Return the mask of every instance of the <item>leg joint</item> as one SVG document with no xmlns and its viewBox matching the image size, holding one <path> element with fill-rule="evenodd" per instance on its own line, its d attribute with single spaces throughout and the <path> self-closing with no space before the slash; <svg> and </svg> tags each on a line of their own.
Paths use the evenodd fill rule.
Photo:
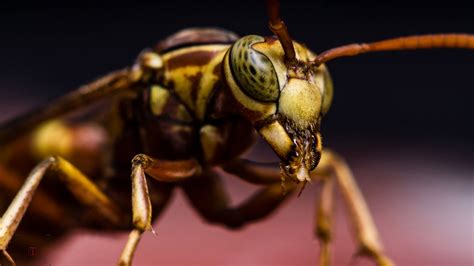
<svg viewBox="0 0 474 266">
<path fill-rule="evenodd" d="M 141 167 L 146 168 L 152 163 L 152 159 L 148 156 L 144 154 L 138 154 L 136 155 L 135 155 L 131 162 L 133 166 L 137 166 L 138 165 L 143 166 Z"/>
<path fill-rule="evenodd" d="M 47 172 L 48 171 L 53 171 L 62 176 L 64 168 L 66 165 L 70 164 L 68 161 L 57 155 L 53 155 L 48 157 L 38 164 L 36 168 L 34 169 L 42 168 L 40 167 L 45 167 Z"/>
<path fill-rule="evenodd" d="M 49 156 L 38 164 L 35 167 L 31 172 L 32 173 L 34 173 L 40 171 L 46 171 L 49 169 L 53 168 L 53 169 L 57 168 L 57 165 L 59 161 L 60 157 L 58 156 Z"/>
<path fill-rule="evenodd" d="M 322 226 L 318 224 L 318 225 L 315 231 L 316 236 L 323 242 L 329 243 L 332 239 L 332 235 L 331 231 L 328 226 L 330 225 L 324 226 Z"/>
</svg>

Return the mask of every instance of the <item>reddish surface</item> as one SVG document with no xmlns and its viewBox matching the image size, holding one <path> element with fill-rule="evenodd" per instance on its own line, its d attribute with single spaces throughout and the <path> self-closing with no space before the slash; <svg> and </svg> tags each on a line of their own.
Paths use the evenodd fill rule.
<svg viewBox="0 0 474 266">
<path fill-rule="evenodd" d="M 474 265 L 473 177 L 474 167 L 471 160 L 456 153 L 436 155 L 428 149 L 415 151 L 411 148 L 374 149 L 370 153 L 357 146 L 344 154 L 351 165 L 372 211 L 388 253 L 400 265 L 418 266 L 431 265 Z M 229 231 L 220 227 L 205 224 L 189 206 L 180 190 L 155 226 L 158 236 L 146 233 L 140 244 L 135 260 L 135 265 L 317 265 L 318 242 L 313 238 L 314 201 L 318 186 L 308 186 L 300 198 L 291 200 L 269 219 L 246 227 L 239 231 Z M 53 248 L 54 252 L 40 260 L 37 265 L 114 265 L 126 240 L 127 234 L 107 235 L 91 232 L 79 231 Z M 350 264 L 355 247 L 341 202 L 339 199 L 336 214 L 337 222 L 334 245 L 334 265 L 373 265 L 365 259 L 359 259 Z M 254 187 L 227 175 L 225 181 L 233 198 L 238 202 L 253 191 Z"/>
<path fill-rule="evenodd" d="M 429 144 L 399 145 L 387 141 L 381 142 L 364 142 L 358 139 L 348 141 L 349 145 L 337 141 L 342 153 L 350 164 L 370 207 L 388 253 L 400 266 L 474 266 L 474 168 L 472 152 L 467 144 L 456 147 Z M 307 186 L 301 198 L 290 200 L 271 217 L 261 222 L 249 225 L 239 231 L 230 231 L 220 227 L 205 224 L 188 204 L 179 190 L 168 208 L 154 225 L 158 236 L 146 232 L 139 246 L 133 265 L 317 265 L 318 244 L 312 235 L 315 209 L 314 203 L 318 188 L 317 184 Z M 34 265 L 114 265 L 126 241 L 127 233 L 110 235 L 94 232 L 78 231 L 54 246 L 49 254 L 39 246 L 35 251 L 42 258 Z M 334 265 L 373 265 L 365 259 L 360 259 L 351 264 L 351 257 L 355 248 L 342 203 L 338 197 L 335 221 L 337 221 L 334 244 Z M 257 188 L 229 175 L 223 177 L 232 197 L 237 204 Z M 0 116 L 2 120 L 18 112 L 19 105 L 8 103 L 2 106 L 3 112 Z M 23 102 L 21 108 L 28 109 L 28 105 Z M 257 156 L 262 160 L 274 158 Z"/>
</svg>

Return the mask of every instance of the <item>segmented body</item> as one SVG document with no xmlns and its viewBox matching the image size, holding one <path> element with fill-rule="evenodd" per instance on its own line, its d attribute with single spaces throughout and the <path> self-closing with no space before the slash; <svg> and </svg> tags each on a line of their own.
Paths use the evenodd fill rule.
<svg viewBox="0 0 474 266">
<path fill-rule="evenodd" d="M 157 160 L 168 161 L 195 159 L 200 165 L 199 175 L 210 181 L 215 174 L 210 168 L 225 165 L 242 155 L 254 142 L 257 131 L 283 160 L 285 171 L 293 173 L 292 167 L 303 163 L 311 170 L 318 164 L 322 138 L 317 133 L 321 115 L 328 110 L 332 94 L 332 87 L 328 72 L 324 66 L 317 69 L 305 68 L 286 77 L 287 67 L 281 62 L 283 51 L 276 39 L 250 35 L 240 39 L 233 33 L 218 29 L 188 29 L 171 36 L 158 44 L 153 51 L 162 63 L 156 70 L 142 61 L 149 51 L 139 56 L 140 76 L 134 79 L 134 68 L 129 69 L 126 76 L 127 87 L 120 87 L 121 76 L 107 76 L 93 84 L 111 84 L 125 91 L 96 104 L 86 107 L 80 104 L 85 94 L 90 95 L 88 86 L 82 87 L 76 92 L 59 100 L 59 110 L 79 110 L 58 118 L 54 104 L 8 124 L 0 134 L 2 149 L 0 160 L 0 187 L 3 191 L 0 201 L 0 212 L 4 211 L 30 171 L 42 160 L 51 156 L 60 156 L 69 161 L 100 187 L 121 210 L 124 215 L 120 224 L 112 224 L 78 202 L 57 178 L 46 178 L 41 185 L 9 248 L 13 257 L 31 259 L 22 255 L 32 246 L 44 246 L 74 228 L 81 227 L 104 230 L 129 230 L 132 226 L 132 213 L 130 176 L 132 158 L 138 154 L 145 154 Z M 195 176 L 181 182 L 166 183 L 151 178 L 148 182 L 154 220 L 170 199 L 175 186 L 183 186 L 188 196 L 196 193 Z M 296 56 L 304 65 L 314 57 L 313 53 L 295 41 Z M 235 228 L 241 226 L 243 221 L 229 219 L 223 224 Z M 278 193 L 277 203 L 284 198 Z M 297 104 L 295 97 L 304 105 Z M 260 86 L 263 91 L 255 91 Z M 65 103 L 75 105 L 70 108 Z"/>
<path fill-rule="evenodd" d="M 4 211 L 30 171 L 39 161 L 50 155 L 59 155 L 69 160 L 103 188 L 128 216 L 124 218 L 123 225 L 112 227 L 94 218 L 94 214 L 78 203 L 57 179 L 46 178 L 10 246 L 11 254 L 21 262 L 28 247 L 43 246 L 77 226 L 104 230 L 129 229 L 131 225 L 130 161 L 136 154 L 145 153 L 158 159 L 170 160 L 196 158 L 205 168 L 238 157 L 254 142 L 254 130 L 250 123 L 238 117 L 228 117 L 225 113 L 225 84 L 221 79 L 222 63 L 225 54 L 236 37 L 233 33 L 212 29 L 189 29 L 174 35 L 160 43 L 155 49 L 162 57 L 165 68 L 136 95 L 123 95 L 93 108 L 91 115 L 76 114 L 46 122 L 31 132 L 8 143 L 2 143 L 2 153 L 0 157 L 0 213 Z M 175 184 L 162 183 L 155 180 L 149 180 L 155 217 L 168 200 Z"/>
</svg>

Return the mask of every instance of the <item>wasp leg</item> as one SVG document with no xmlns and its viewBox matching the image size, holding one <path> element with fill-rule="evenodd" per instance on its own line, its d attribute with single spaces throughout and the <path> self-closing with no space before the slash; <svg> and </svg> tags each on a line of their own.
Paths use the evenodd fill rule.
<svg viewBox="0 0 474 266">
<path fill-rule="evenodd" d="M 205 220 L 211 223 L 221 224 L 233 229 L 237 229 L 247 223 L 262 219 L 269 215 L 288 197 L 290 193 L 283 195 L 279 182 L 267 186 L 258 191 L 243 203 L 236 207 L 231 207 L 229 201 L 227 194 L 224 190 L 220 177 L 215 173 L 211 171 L 200 177 L 189 181 L 183 184 L 183 188 L 190 201 L 194 208 L 198 210 Z M 296 186 L 291 186 L 290 191 L 293 191 Z"/>
<path fill-rule="evenodd" d="M 0 259 L 14 265 L 13 261 L 6 251 L 9 243 L 24 215 L 39 184 L 48 170 L 55 172 L 56 176 L 65 183 L 67 187 L 74 195 L 74 196 L 84 204 L 95 208 L 101 214 L 111 222 L 118 225 L 121 216 L 119 210 L 107 196 L 93 183 L 84 175 L 70 163 L 60 157 L 50 157 L 40 163 L 33 169 L 23 185 L 2 217 L 0 221 L 0 249 L 3 255 Z"/>
<path fill-rule="evenodd" d="M 316 223 L 315 233 L 321 243 L 321 247 L 319 259 L 319 266 L 327 266 L 331 265 L 330 243 L 332 239 L 332 227 L 333 223 L 332 219 L 333 205 L 334 183 L 334 179 L 328 178 L 323 180 L 322 188 L 319 196 L 317 200 Z"/>
<path fill-rule="evenodd" d="M 253 184 L 272 184 L 277 183 L 281 181 L 280 172 L 278 163 L 264 163 L 254 162 L 249 160 L 243 159 L 236 159 L 222 166 L 223 170 L 229 173 L 237 176 L 244 180 Z"/>
<path fill-rule="evenodd" d="M 2 253 L 0 255 L 0 265 L 16 265 L 12 258 L 11 257 L 6 251 L 7 250 L 1 250 Z"/>
<path fill-rule="evenodd" d="M 324 176 L 335 175 L 338 185 L 341 190 L 351 218 L 354 227 L 357 240 L 359 246 L 359 250 L 357 254 L 372 257 L 379 266 L 390 266 L 395 264 L 384 254 L 382 245 L 379 239 L 378 233 L 366 203 L 355 181 L 352 173 L 346 162 L 339 156 L 335 153 L 329 150 L 324 150 L 322 155 L 320 164 L 316 170 L 316 174 Z M 324 247 L 324 238 L 322 240 Z M 325 192 L 323 188 L 323 193 Z"/>
<path fill-rule="evenodd" d="M 156 160 L 144 154 L 139 154 L 134 157 L 132 161 L 132 172 L 131 176 L 132 182 L 132 199 L 133 225 L 134 229 L 130 233 L 129 238 L 119 260 L 119 265 L 130 265 L 135 251 L 142 234 L 147 230 L 152 230 L 151 221 L 152 214 L 151 209 L 150 197 L 147 184 L 145 177 L 145 173 L 157 180 L 164 182 L 177 182 L 185 180 L 192 176 L 200 174 L 202 168 L 197 161 L 192 159 L 179 161 L 168 161 Z"/>
<path fill-rule="evenodd" d="M 64 223 L 65 219 L 60 203 L 56 202 L 48 197 L 47 193 L 43 191 L 37 191 L 35 194 L 35 200 L 31 202 L 31 204 L 29 208 L 31 212 L 47 220 L 52 223 Z M 5 196 L 12 199 L 22 186 L 22 177 L 11 171 L 5 168 L 0 165 L 0 192 L 2 197 Z M 1 201 L 5 199 L 0 198 L 0 205 L 3 205 Z M 0 212 L 4 212 L 1 209 Z"/>
</svg>

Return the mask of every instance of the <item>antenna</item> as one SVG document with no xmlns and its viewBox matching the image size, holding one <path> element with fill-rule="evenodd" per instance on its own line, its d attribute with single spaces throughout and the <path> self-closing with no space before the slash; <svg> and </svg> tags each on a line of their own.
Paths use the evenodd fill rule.
<svg viewBox="0 0 474 266">
<path fill-rule="evenodd" d="M 365 53 L 381 51 L 406 50 L 441 48 L 449 48 L 474 49 L 474 34 L 452 33 L 446 33 L 442 34 L 418 35 L 382 40 L 383 41 L 368 43 L 357 43 L 336 47 L 323 52 L 313 60 L 312 64 L 318 66 L 333 59 L 341 57 L 354 56 Z"/>
<path fill-rule="evenodd" d="M 280 17 L 280 5 L 279 0 L 266 0 L 267 12 L 269 16 L 269 27 L 272 32 L 277 36 L 283 48 L 285 55 L 285 60 L 287 64 L 294 64 L 296 60 L 295 52 L 292 40 L 290 36 L 287 28 L 285 24 Z"/>
</svg>

